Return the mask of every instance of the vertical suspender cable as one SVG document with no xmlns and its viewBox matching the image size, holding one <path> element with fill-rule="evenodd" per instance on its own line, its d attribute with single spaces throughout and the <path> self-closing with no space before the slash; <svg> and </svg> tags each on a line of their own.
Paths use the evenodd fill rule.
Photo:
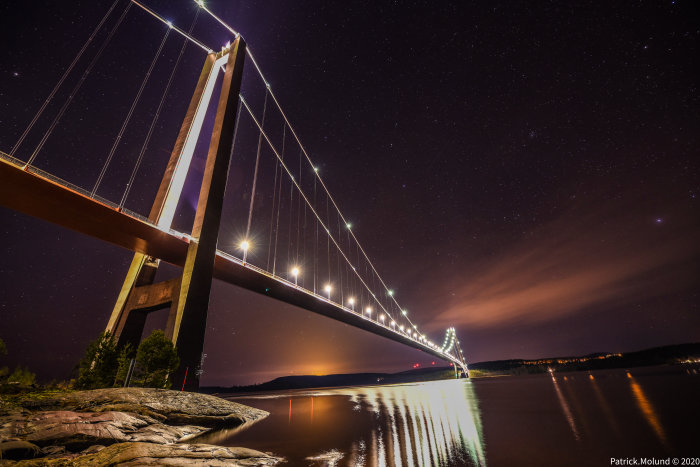
<svg viewBox="0 0 700 467">
<path fill-rule="evenodd" d="M 317 293 L 317 281 L 318 259 L 318 220 L 315 223 L 315 238 L 313 251 L 314 255 L 314 293 Z M 316 177 L 314 177 L 314 190 L 313 188 L 314 196 L 314 209 L 317 204 L 317 186 Z"/>
<path fill-rule="evenodd" d="M 338 270 L 339 282 L 340 282 L 341 306 L 344 302 L 344 298 L 343 275 L 341 267 L 341 263 L 340 256 L 339 252 L 336 252 Z M 338 239 L 339 243 L 338 248 L 340 251 L 340 244 L 342 241 L 342 231 L 340 225 L 340 218 L 338 215 L 337 219 L 338 229 Z"/>
<path fill-rule="evenodd" d="M 172 28 L 168 28 L 153 58 L 136 96 L 133 101 L 125 119 L 113 144 L 96 182 L 92 190 L 91 195 L 94 196 L 105 174 L 107 169 L 110 164 L 127 126 L 139 101 L 159 57 Z"/>
<path fill-rule="evenodd" d="M 296 248 L 296 252 L 295 265 L 298 266 L 299 262 L 299 253 L 300 235 L 301 213 L 301 208 L 302 200 L 301 196 L 298 197 L 297 216 L 297 233 Z M 302 176 L 301 168 L 302 170 L 301 161 L 301 152 L 299 155 L 299 176 L 298 183 L 301 185 L 302 181 L 301 174 Z"/>
<path fill-rule="evenodd" d="M 30 157 L 24 167 L 31 166 L 38 154 L 42 149 L 48 138 L 51 134 L 60 120 L 76 94 L 79 90 L 90 72 L 111 40 L 114 34 L 130 9 L 132 3 L 129 3 L 124 10 L 116 23 L 110 31 L 108 35 L 103 42 L 100 48 L 84 72 L 79 81 L 75 86 L 61 108 Z"/>
<path fill-rule="evenodd" d="M 258 142 L 254 172 L 251 193 L 245 238 L 246 242 L 249 239 L 251 224 L 255 198 L 258 173 L 262 142 L 262 130 L 261 128 Z M 264 128 L 266 113 L 268 92 L 266 87 L 263 113 L 261 123 L 262 128 Z"/>
<path fill-rule="evenodd" d="M 66 70 L 42 105 L 11 150 L 9 155 L 13 156 L 28 134 L 49 103 L 50 103 L 54 96 L 83 54 L 116 6 L 119 0 L 115 0 L 107 12 L 103 17 Z"/>
<path fill-rule="evenodd" d="M 291 259 L 292 230 L 293 207 L 294 191 L 294 180 L 291 176 L 290 189 L 290 203 L 288 213 L 288 225 L 287 248 L 287 263 L 286 267 L 288 272 Z"/>
<path fill-rule="evenodd" d="M 272 272 L 274 276 L 276 271 L 277 247 L 278 243 L 279 223 L 281 201 L 283 182 L 284 178 L 282 175 L 282 167 L 280 167 L 279 188 L 278 192 L 277 211 L 276 219 L 275 236 L 274 250 L 273 261 L 273 268 Z M 286 127 L 286 124 L 283 124 L 283 135 L 281 155 L 281 159 L 283 160 L 285 151 Z M 277 161 L 277 164 L 281 165 L 281 161 Z"/>
<path fill-rule="evenodd" d="M 302 237 L 304 242 L 303 250 L 302 255 L 303 253 L 303 258 L 306 259 L 308 238 L 307 237 L 307 206 L 305 202 L 304 207 L 304 220 L 303 233 Z M 303 276 L 302 279 L 302 286 L 304 286 L 305 282 Z"/>
<path fill-rule="evenodd" d="M 270 269 L 270 264 L 273 232 L 275 227 L 274 221 L 275 217 L 275 211 L 277 196 L 277 181 L 279 165 L 275 159 L 275 169 L 273 187 L 272 207 L 271 214 L 271 218 L 269 234 L 267 260 L 266 269 L 269 273 Z"/>
<path fill-rule="evenodd" d="M 331 279 L 331 273 L 330 250 L 330 239 L 331 237 L 329 229 L 330 222 L 329 209 L 328 197 L 326 197 L 326 217 L 327 249 L 327 255 L 328 271 L 327 269 L 328 275 L 328 282 L 330 285 Z"/>
</svg>

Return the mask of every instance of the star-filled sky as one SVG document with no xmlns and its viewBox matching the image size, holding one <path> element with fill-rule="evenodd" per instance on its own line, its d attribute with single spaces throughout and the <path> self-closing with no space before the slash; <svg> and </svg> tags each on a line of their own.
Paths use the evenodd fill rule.
<svg viewBox="0 0 700 467">
<path fill-rule="evenodd" d="M 433 340 L 440 343 L 445 327 L 455 326 L 469 361 L 633 350 L 658 345 L 697 341 L 700 324 L 699 296 L 700 220 L 697 195 L 700 190 L 698 71 L 700 20 L 692 2 L 349 2 L 209 0 L 208 7 L 243 34 L 292 123 L 366 252 L 412 317 Z M 67 378 L 89 341 L 104 329 L 132 255 L 127 251 L 0 207 L 0 333 L 10 352 L 3 365 L 28 365 L 43 380 Z M 417 351 L 357 329 L 217 281 L 211 294 L 202 384 L 248 384 L 290 374 L 401 370 L 433 360 Z M 133 6 L 37 156 L 36 166 L 90 189 L 167 28 Z M 69 2 L 3 2 L 0 9 L 0 151 L 9 152 L 113 1 Z M 186 49 L 126 206 L 147 213 L 205 55 L 191 44 Z M 155 70 L 120 144 L 100 195 L 118 202 L 183 41 L 172 33 L 166 41 Z M 17 151 L 17 158 L 28 159 L 128 2 L 121 1 Z M 182 28 L 188 30 L 198 7 L 191 1 L 146 0 L 149 5 Z M 216 49 L 232 38 L 226 30 L 201 13 L 192 34 Z M 226 192 L 233 210 L 248 209 L 243 182 L 234 182 Z M 196 182 L 186 190 L 178 222 L 186 226 L 197 192 Z M 218 244 L 233 244 L 242 226 L 224 218 Z M 232 161 L 233 180 L 249 180 L 250 153 Z M 150 314 L 147 329 L 163 327 L 167 310 Z M 196 156 L 190 178 L 201 177 L 203 155 Z M 250 92 L 254 76 L 249 63 L 242 92 Z M 163 266 L 164 277 L 178 273 L 175 267 Z"/>
</svg>

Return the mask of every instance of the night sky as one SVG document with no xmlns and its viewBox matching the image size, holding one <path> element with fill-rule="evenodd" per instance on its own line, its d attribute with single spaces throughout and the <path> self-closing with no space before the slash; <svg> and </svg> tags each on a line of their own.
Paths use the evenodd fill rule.
<svg viewBox="0 0 700 467">
<path fill-rule="evenodd" d="M 583 354 L 601 351 L 624 351 L 699 340 L 700 215 L 698 211 L 700 110 L 698 95 L 700 21 L 692 2 L 313 2 L 209 0 L 208 7 L 242 33 L 332 193 L 376 267 L 423 330 L 439 343 L 447 326 L 455 326 L 468 361 Z M 67 378 L 90 341 L 103 331 L 132 256 L 130 252 L 0 207 L 0 333 L 10 352 L 3 365 L 28 365 L 43 380 Z M 212 288 L 202 384 L 248 384 L 290 374 L 404 370 L 433 360 L 420 352 L 354 328 L 217 281 Z M 35 165 L 81 186 L 91 188 L 166 28 L 134 6 L 37 158 Z M 0 150 L 9 152 L 112 1 L 64 2 L 3 2 L 0 7 Z M 189 45 L 126 206 L 147 214 L 206 54 Z M 169 39 L 99 194 L 118 201 L 183 40 L 173 34 Z M 84 70 L 97 47 L 91 46 L 15 155 L 26 161 Z M 233 159 L 227 197 L 233 213 L 247 208 L 246 187 L 254 152 Z M 198 6 L 192 1 L 146 0 L 147 4 L 184 29 L 188 30 Z M 227 31 L 202 14 L 192 34 L 217 49 L 232 38 Z M 198 187 L 188 180 L 177 223 L 186 231 Z M 223 220 L 218 243 L 233 245 L 242 226 L 236 217 Z M 255 97 L 253 67 L 248 62 L 242 92 Z M 99 43 L 128 2 L 121 0 L 95 42 Z M 149 315 L 148 330 L 164 326 L 166 310 Z M 197 155 L 189 178 L 201 178 L 204 155 Z M 172 277 L 178 270 L 165 266 L 160 276 Z"/>
</svg>

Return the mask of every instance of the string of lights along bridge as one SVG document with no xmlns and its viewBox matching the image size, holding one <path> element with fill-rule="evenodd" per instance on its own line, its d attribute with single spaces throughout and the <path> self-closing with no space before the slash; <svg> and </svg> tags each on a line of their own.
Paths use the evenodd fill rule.
<svg viewBox="0 0 700 467">
<path fill-rule="evenodd" d="M 198 240 L 180 226 L 193 216 L 188 205 L 188 166 L 206 153 L 205 135 L 218 125 L 206 107 L 215 90 L 224 88 L 223 77 L 228 68 L 227 57 L 242 36 L 213 13 L 202 1 L 195 1 L 193 18 L 188 27 L 179 27 L 142 2 L 134 0 L 114 0 L 9 152 L 0 154 L 4 163 L 73 191 L 115 211 L 189 243 Z M 466 371 L 466 363 L 454 328 L 449 328 L 439 346 L 413 320 L 411 312 L 398 302 L 398 294 L 381 275 L 360 242 L 353 222 L 340 211 L 339 202 L 330 192 L 318 164 L 313 161 L 254 56 L 249 44 L 245 44 L 245 58 L 248 65 L 244 68 L 233 134 L 233 140 L 217 244 L 217 260 L 228 262 L 324 303 L 363 323 L 365 328 L 439 356 Z M 69 161 L 60 149 L 71 143 L 70 120 L 91 121 L 80 115 L 80 104 L 95 99 L 84 84 L 96 78 L 94 71 L 103 67 L 124 28 L 143 26 L 145 19 L 158 38 L 142 47 L 147 54 L 137 87 L 123 99 L 125 107 L 110 110 L 111 119 L 120 121 L 99 151 L 92 150 L 76 167 L 75 157 Z M 162 141 L 171 140 L 177 129 L 166 128 L 165 116 L 180 105 L 178 87 L 192 87 L 193 70 L 187 70 L 183 57 L 199 52 L 202 59 L 215 54 L 215 71 L 206 79 L 200 77 L 202 93 L 182 143 L 181 152 L 169 178 L 166 200 L 156 216 L 145 216 L 157 187 L 143 181 L 163 172 L 165 159 L 153 149 Z M 216 50 L 195 36 L 196 25 L 205 17 L 231 34 L 231 42 Z M 140 75 L 134 65 L 132 73 Z M 124 86 L 123 95 L 131 91 Z"/>
</svg>

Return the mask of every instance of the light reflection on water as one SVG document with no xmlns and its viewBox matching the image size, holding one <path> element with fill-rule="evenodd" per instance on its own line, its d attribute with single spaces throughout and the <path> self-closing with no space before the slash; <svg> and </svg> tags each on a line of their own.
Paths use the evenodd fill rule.
<svg viewBox="0 0 700 467">
<path fill-rule="evenodd" d="M 666 436 L 662 427 L 660 421 L 652 404 L 639 384 L 633 376 L 627 371 L 627 376 L 629 380 L 631 389 L 638 406 L 644 417 L 653 430 L 657 437 L 663 444 L 667 444 Z"/>
<path fill-rule="evenodd" d="M 573 434 L 575 439 L 579 441 L 580 437 L 577 429 L 574 417 L 568 403 L 561 390 L 558 384 L 556 377 L 552 375 L 551 377 L 558 400 L 559 403 L 568 423 Z"/>
<path fill-rule="evenodd" d="M 361 466 L 395 466 L 404 467 L 468 465 L 486 465 L 483 436 L 478 404 L 471 382 L 466 380 L 448 380 L 437 382 L 299 392 L 249 398 L 242 402 L 253 405 L 266 399 L 265 403 L 256 405 L 272 412 L 265 431 L 270 438 L 281 438 L 293 445 L 297 439 L 304 443 L 315 442 L 315 452 L 285 454 L 291 464 L 334 466 L 338 465 Z M 238 429 L 235 438 L 225 441 L 231 434 L 220 432 L 198 439 L 197 442 L 230 444 L 234 443 L 260 449 L 245 440 L 245 433 Z M 274 412 L 274 407 L 284 406 L 283 427 L 279 423 L 280 414 Z M 334 437 L 335 431 L 343 434 Z M 326 444 L 327 439 L 336 444 Z M 272 446 L 271 451 L 280 452 Z M 265 419 L 256 428 L 265 424 Z"/>
</svg>

